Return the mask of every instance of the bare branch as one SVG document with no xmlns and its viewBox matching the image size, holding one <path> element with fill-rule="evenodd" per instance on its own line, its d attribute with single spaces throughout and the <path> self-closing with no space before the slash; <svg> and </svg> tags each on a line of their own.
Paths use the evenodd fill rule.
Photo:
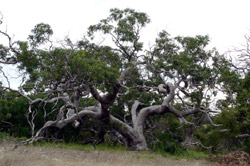
<svg viewBox="0 0 250 166">
<path fill-rule="evenodd" d="M 202 143 L 198 142 L 187 142 L 183 144 L 184 147 L 193 146 L 201 146 L 202 148 L 210 151 L 212 148 L 211 146 L 209 147 L 203 145 Z"/>
<path fill-rule="evenodd" d="M 208 135 L 210 135 L 217 132 L 221 133 L 226 132 L 230 132 L 232 130 L 228 129 L 222 129 L 220 130 L 214 130 L 208 133 Z"/>
<path fill-rule="evenodd" d="M 8 125 L 12 127 L 13 127 L 15 126 L 11 123 L 3 120 L 0 120 L 0 123 L 3 123 Z"/>
<path fill-rule="evenodd" d="M 17 51 L 14 47 L 12 42 L 12 38 L 6 33 L 0 30 L 0 34 L 2 34 L 7 37 L 7 38 L 9 42 L 9 48 L 10 48 L 12 52 L 16 53 L 18 55 L 22 54 L 21 53 Z M 6 62 L 8 64 L 13 64 L 17 63 L 17 61 L 13 56 L 12 59 L 13 57 L 12 61 L 14 61 L 12 63 L 8 62 L 10 63 Z"/>
<path fill-rule="evenodd" d="M 0 65 L 0 72 L 2 72 L 4 77 L 6 80 L 8 84 L 8 88 L 10 88 L 10 83 L 8 78 L 5 73 L 2 69 Z M 1 62 L 0 61 L 0 63 L 1 63 Z"/>
</svg>

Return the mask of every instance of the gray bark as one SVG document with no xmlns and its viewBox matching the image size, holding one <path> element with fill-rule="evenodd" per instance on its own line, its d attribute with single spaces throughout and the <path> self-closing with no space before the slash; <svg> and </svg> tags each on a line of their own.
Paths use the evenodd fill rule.
<svg viewBox="0 0 250 166">
<path fill-rule="evenodd" d="M 100 96 L 98 92 L 93 87 L 90 90 L 94 96 L 98 101 L 101 101 L 99 106 L 86 107 L 77 113 L 70 109 L 68 111 L 67 118 L 60 118 L 54 121 L 49 121 L 44 124 L 44 126 L 30 139 L 26 142 L 32 142 L 43 138 L 44 131 L 50 127 L 56 127 L 61 129 L 70 123 L 74 123 L 85 116 L 87 116 L 94 119 L 98 119 L 102 121 L 107 125 L 111 125 L 113 129 L 114 129 L 121 134 L 120 137 L 126 139 L 125 144 L 133 150 L 148 150 L 147 144 L 146 140 L 144 136 L 144 124 L 148 116 L 156 114 L 162 114 L 169 113 L 173 114 L 184 122 L 190 124 L 192 124 L 186 121 L 184 117 L 196 113 L 201 112 L 208 115 L 205 111 L 197 108 L 183 111 L 176 110 L 175 108 L 171 106 L 171 101 L 174 99 L 177 86 L 170 83 L 167 84 L 158 88 L 162 88 L 164 87 L 167 89 L 165 91 L 161 89 L 161 92 L 165 93 L 166 97 L 161 105 L 156 105 L 145 107 L 139 110 L 139 106 L 143 104 L 136 100 L 132 106 L 131 110 L 132 120 L 132 125 L 130 125 L 109 114 L 109 109 L 111 105 L 112 101 L 116 95 L 117 91 L 114 92 L 105 96 Z M 62 99 L 67 105 L 74 108 L 74 104 L 70 101 L 68 96 L 64 95 L 64 97 L 58 97 L 58 99 Z M 108 115 L 108 122 L 103 117 L 103 112 L 108 112 L 105 116 L 106 118 Z M 211 124 L 217 126 L 217 125 L 213 123 L 209 116 Z M 56 99 L 52 99 L 47 102 L 53 102 Z M 31 99 L 29 103 L 35 103 Z M 41 101 L 38 99 L 34 100 L 37 101 Z M 63 111 L 66 107 L 63 106 Z"/>
</svg>

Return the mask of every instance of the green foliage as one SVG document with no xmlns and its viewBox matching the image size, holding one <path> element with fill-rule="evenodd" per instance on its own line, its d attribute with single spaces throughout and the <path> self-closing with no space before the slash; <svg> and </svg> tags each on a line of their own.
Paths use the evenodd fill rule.
<svg viewBox="0 0 250 166">
<path fill-rule="evenodd" d="M 38 24 L 37 24 L 31 32 L 33 33 L 30 35 L 29 36 L 29 40 L 30 40 L 32 45 L 35 46 L 40 45 L 38 44 L 43 44 L 48 41 L 49 41 L 50 37 L 53 33 L 53 31 L 50 26 L 50 25 L 42 23 Z"/>
<path fill-rule="evenodd" d="M 16 97 L 18 96 L 17 94 L 13 92 L 9 92 L 5 91 L 4 97 L 0 100 L 0 120 L 4 121 L 9 123 L 4 123 L 0 121 L 1 126 L 0 129 L 4 132 L 8 132 L 11 136 L 16 137 L 27 137 L 27 138 L 31 136 L 31 130 L 26 118 L 28 107 L 28 102 L 25 98 L 21 97 Z M 41 127 L 44 123 L 45 119 L 44 116 L 44 112 L 43 108 L 41 108 L 39 104 L 33 106 L 33 109 L 37 109 L 38 113 L 38 114 L 34 122 L 35 122 L 37 128 Z M 36 98 L 38 96 L 29 96 L 32 98 Z"/>
<path fill-rule="evenodd" d="M 38 62 L 39 64 L 38 58 L 34 55 L 34 51 L 33 50 L 29 48 L 28 42 L 24 42 L 20 41 L 18 43 L 20 51 L 21 51 L 21 55 L 17 56 L 17 60 L 22 63 L 17 67 L 21 70 L 25 70 L 29 73 L 33 73 L 31 72 L 35 70 L 38 68 Z"/>
<path fill-rule="evenodd" d="M 183 86 L 187 89 L 191 90 L 190 94 L 184 97 L 185 103 L 189 105 L 193 105 L 198 108 L 199 107 L 207 108 L 212 101 L 213 97 L 217 96 L 217 91 L 215 88 L 217 83 L 217 79 L 221 77 L 219 69 L 210 64 L 217 60 L 221 57 L 215 49 L 210 50 L 206 48 L 208 46 L 209 40 L 208 36 L 182 37 L 178 36 L 178 37 L 171 38 L 169 34 L 165 31 L 160 32 L 156 41 L 156 45 L 154 49 L 150 52 L 150 56 L 144 58 L 152 64 L 148 66 L 148 70 L 152 72 L 152 76 L 150 76 L 151 84 L 158 86 L 158 85 L 166 82 L 166 80 L 176 81 L 176 78 L 183 78 Z M 207 95 L 208 89 L 211 93 L 211 95 Z M 217 61 L 216 63 L 220 64 L 222 63 Z"/>
<path fill-rule="evenodd" d="M 146 14 L 144 13 L 134 11 L 136 10 L 130 9 L 121 10 L 119 9 L 115 8 L 110 10 L 110 16 L 106 19 L 101 20 L 99 24 L 95 25 L 89 27 L 89 33 L 90 37 L 95 31 L 99 31 L 100 30 L 105 34 L 113 34 L 118 37 L 121 42 L 133 42 L 137 37 L 135 32 L 139 32 L 140 29 L 150 22 L 150 20 Z M 141 43 L 138 43 L 137 47 L 141 48 Z M 113 21 L 116 22 L 116 26 L 112 24 Z"/>
<path fill-rule="evenodd" d="M 250 152 L 248 146 L 249 148 L 249 144 L 250 138 L 239 138 L 238 136 L 242 134 L 250 134 L 250 122 L 249 124 L 250 112 L 249 110 L 250 106 L 247 101 L 249 98 L 250 91 L 246 89 L 249 85 L 248 82 L 246 86 L 247 76 L 242 80 L 237 77 L 237 81 L 233 82 L 229 79 L 231 86 L 228 86 L 228 91 L 237 94 L 235 100 L 232 100 L 232 97 L 220 102 L 219 106 L 223 111 L 215 117 L 214 120 L 217 124 L 221 124 L 224 126 L 214 128 L 210 126 L 204 126 L 201 132 L 196 135 L 205 145 L 209 146 L 213 146 L 213 150 L 216 152 L 225 151 L 229 151 L 237 149 L 246 150 L 244 151 Z M 226 131 L 222 132 L 212 132 L 215 130 L 223 130 L 226 129 Z M 235 77 L 235 73 L 232 72 L 233 77 Z M 227 78 L 231 78 L 230 74 Z M 224 83 L 227 84 L 226 80 Z"/>
<path fill-rule="evenodd" d="M 140 34 L 141 29 L 147 25 L 150 21 L 149 17 L 145 13 L 141 12 L 136 12 L 135 10 L 131 9 L 126 9 L 122 10 L 115 8 L 110 10 L 110 15 L 108 18 L 101 20 L 99 24 L 93 25 L 88 28 L 88 34 L 91 38 L 92 40 L 95 36 L 95 32 L 100 32 L 107 35 L 111 37 L 119 51 L 118 52 L 122 54 L 120 58 L 124 63 L 131 62 L 136 62 L 137 57 L 137 53 L 142 50 L 143 46 L 143 42 L 139 42 Z"/>
<path fill-rule="evenodd" d="M 13 139 L 12 138 L 9 133 L 4 132 L 0 132 L 0 139 L 7 140 Z"/>
<path fill-rule="evenodd" d="M 229 150 L 233 149 L 238 148 L 242 149 L 248 152 L 250 152 L 248 147 L 250 138 L 240 138 L 237 136 L 244 134 L 250 134 L 250 105 L 249 100 L 250 96 L 249 71 L 243 79 L 239 75 L 237 76 L 235 71 L 226 74 L 224 78 L 228 78 L 222 82 L 228 87 L 228 94 L 236 96 L 233 99 L 231 95 L 225 100 L 221 103 L 222 112 L 223 113 L 219 114 L 216 120 L 220 123 L 223 124 L 223 128 L 229 129 L 231 131 L 215 135 L 212 137 L 220 138 L 222 141 L 230 143 Z"/>
<path fill-rule="evenodd" d="M 110 53 L 111 54 L 106 54 L 106 57 L 100 56 L 90 55 L 87 53 L 82 52 L 84 51 L 79 51 L 74 55 L 70 61 L 70 68 L 73 72 L 72 73 L 77 75 L 78 77 L 93 83 L 100 86 L 104 85 L 104 87 L 109 87 L 116 82 L 117 77 L 118 78 L 119 74 L 118 70 L 114 64 L 115 63 L 111 61 L 115 56 Z"/>
<path fill-rule="evenodd" d="M 26 137 L 30 136 L 30 129 L 28 124 L 24 116 L 28 107 L 27 102 L 26 100 L 22 98 L 18 98 L 18 99 L 11 100 L 7 100 L 3 99 L 0 101 L 0 119 L 10 123 L 15 126 L 11 126 L 7 124 L 1 123 L 3 127 L 3 131 L 6 132 L 10 133 L 13 136 L 19 137 L 26 136 Z M 13 97 L 12 94 L 8 94 L 7 93 L 6 98 Z"/>
<path fill-rule="evenodd" d="M 159 34 L 159 36 L 156 40 L 157 46 L 153 53 L 157 58 L 155 66 L 161 68 L 166 71 L 169 77 L 172 78 L 175 73 L 173 72 L 177 71 L 179 75 L 187 75 L 189 72 L 192 76 L 196 77 L 197 81 L 199 81 L 197 77 L 202 75 L 203 77 L 207 75 L 209 76 L 209 73 L 211 73 L 211 69 L 208 67 L 206 62 L 209 60 L 214 52 L 213 50 L 209 51 L 206 51 L 205 48 L 208 44 L 208 36 L 185 37 L 170 38 L 169 34 L 165 30 Z"/>
<path fill-rule="evenodd" d="M 181 143 L 184 139 L 183 134 L 183 129 L 180 124 L 178 120 L 175 116 L 171 114 L 169 114 L 159 117 L 159 115 L 156 115 L 151 118 L 150 119 L 152 124 L 156 125 L 153 129 L 149 129 L 148 133 L 146 129 L 145 134 L 145 135 L 147 139 L 149 147 L 150 148 L 155 151 L 163 152 L 166 153 L 179 155 L 179 154 L 183 153 L 183 149 L 182 148 Z M 151 137 L 153 133 L 154 137 Z M 154 138 L 155 136 L 156 140 Z"/>
</svg>

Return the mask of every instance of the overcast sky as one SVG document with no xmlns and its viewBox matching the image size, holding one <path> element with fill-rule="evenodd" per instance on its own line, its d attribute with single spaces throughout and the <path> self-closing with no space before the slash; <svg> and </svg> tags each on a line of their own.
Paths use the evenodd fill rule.
<svg viewBox="0 0 250 166">
<path fill-rule="evenodd" d="M 215 47 L 222 53 L 233 47 L 238 47 L 244 43 L 244 34 L 250 34 L 250 0 L 0 0 L 0 11 L 4 18 L 3 20 L 4 24 L 0 26 L 1 30 L 6 30 L 16 40 L 25 40 L 30 33 L 31 29 L 37 24 L 42 22 L 50 24 L 54 32 L 55 39 L 63 39 L 67 34 L 75 40 L 81 39 L 89 25 L 96 24 L 101 19 L 106 18 L 109 14 L 110 8 L 132 8 L 138 11 L 145 12 L 151 17 L 151 23 L 147 26 L 143 32 L 142 40 L 147 43 L 153 43 L 156 36 L 160 31 L 165 30 L 169 32 L 173 36 L 181 35 L 182 36 L 209 35 L 211 40 L 210 47 Z M 0 42 L 4 38 L 0 36 Z"/>
<path fill-rule="evenodd" d="M 64 36 L 68 35 L 75 39 L 80 39 L 89 25 L 97 23 L 99 20 L 108 16 L 110 8 L 116 7 L 122 9 L 129 7 L 148 14 L 152 21 L 144 31 L 142 38 L 145 42 L 149 42 L 153 43 L 157 33 L 164 29 L 168 31 L 173 36 L 179 35 L 184 36 L 209 35 L 211 39 L 211 45 L 216 46 L 219 50 L 224 51 L 230 47 L 239 45 L 244 43 L 244 34 L 250 33 L 250 9 L 250 0 L 0 0 L 0 10 L 4 17 L 4 26 L 0 27 L 2 30 L 7 28 L 8 32 L 15 36 L 15 40 L 26 39 L 32 28 L 37 24 L 43 22 L 51 25 L 57 39 L 63 39 Z"/>
</svg>

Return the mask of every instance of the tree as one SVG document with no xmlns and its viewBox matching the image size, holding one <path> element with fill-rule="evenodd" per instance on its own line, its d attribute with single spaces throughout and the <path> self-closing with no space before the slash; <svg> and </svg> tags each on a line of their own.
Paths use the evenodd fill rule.
<svg viewBox="0 0 250 166">
<path fill-rule="evenodd" d="M 27 41 L 18 41 L 14 47 L 8 35 L 1 31 L 10 41 L 9 47 L 6 51 L 18 66 L 20 70 L 28 74 L 29 78 L 19 90 L 14 90 L 9 87 L 5 87 L 6 90 L 14 91 L 28 100 L 29 106 L 26 116 L 32 132 L 32 136 L 26 143 L 44 139 L 45 131 L 51 127 L 62 128 L 71 123 L 75 128 L 82 124 L 82 118 L 96 119 L 101 122 L 100 127 L 102 132 L 101 137 L 110 129 L 114 130 L 118 138 L 127 146 L 135 150 L 144 150 L 148 148 L 144 135 L 145 123 L 148 117 L 157 114 L 172 114 L 182 123 L 193 125 L 199 124 L 195 122 L 189 122 L 185 117 L 203 118 L 202 123 L 209 123 L 215 126 L 220 126 L 212 122 L 210 105 L 213 97 L 216 93 L 216 84 L 221 75 L 219 69 L 221 56 L 214 50 L 206 50 L 209 40 L 208 36 L 184 37 L 171 38 L 167 31 L 162 31 L 157 38 L 153 47 L 149 50 L 144 50 L 140 37 L 141 29 L 151 21 L 146 14 L 130 9 L 111 9 L 109 17 L 102 20 L 97 24 L 89 27 L 86 38 L 74 45 L 68 37 L 60 46 L 55 46 L 51 39 L 53 32 L 50 26 L 43 23 L 36 25 Z M 33 105 L 42 105 L 46 121 L 42 128 L 37 129 L 34 121 L 39 111 Z M 100 45 L 93 43 L 96 33 L 102 33 L 113 40 L 113 46 Z M 5 62 L 9 62 L 5 53 L 1 58 Z M 123 121 L 123 115 L 132 118 Z M 54 116 L 48 119 L 49 114 Z M 30 94 L 37 97 L 32 98 Z M 48 49 L 43 49 L 46 45 Z"/>
<path fill-rule="evenodd" d="M 214 127 L 209 126 L 205 126 L 197 135 L 203 143 L 208 146 L 213 146 L 213 151 L 229 151 L 233 150 L 238 149 L 244 150 L 248 152 L 250 151 L 249 146 L 250 135 L 249 126 L 250 109 L 249 100 L 250 95 L 249 78 L 249 59 L 250 55 L 248 49 L 249 51 L 249 37 L 245 36 L 246 40 L 246 44 L 243 49 L 237 49 L 230 52 L 228 60 L 224 59 L 218 59 L 220 62 L 220 68 L 218 65 L 220 72 L 220 77 L 218 80 L 217 85 L 224 88 L 220 90 L 223 92 L 225 97 L 217 101 L 217 106 L 222 112 L 214 117 L 215 122 L 222 124 L 224 124 L 220 127 L 215 129 Z"/>
</svg>

